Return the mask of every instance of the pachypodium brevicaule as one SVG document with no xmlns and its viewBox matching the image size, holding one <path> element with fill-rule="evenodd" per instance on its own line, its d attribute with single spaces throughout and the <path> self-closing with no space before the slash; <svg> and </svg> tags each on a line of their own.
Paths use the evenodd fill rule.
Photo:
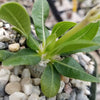
<svg viewBox="0 0 100 100">
<path fill-rule="evenodd" d="M 87 14 L 85 18 L 79 23 L 77 24 L 73 22 L 68 22 L 66 21 L 57 23 L 53 28 L 51 34 L 49 32 L 45 25 L 46 18 L 48 17 L 49 11 L 49 6 L 47 0 L 36 0 L 33 7 L 32 12 L 32 20 L 33 18 L 36 33 L 36 37 L 35 39 L 31 33 L 30 23 L 30 19 L 28 14 L 24 8 L 19 4 L 15 2 L 11 2 L 3 4 L 0 8 L 0 19 L 2 19 L 13 25 L 13 29 L 20 33 L 27 39 L 26 41 L 28 48 L 26 48 L 14 53 L 6 50 L 0 50 L 0 60 L 4 66 L 8 66 L 29 65 L 34 65 L 38 64 L 41 66 L 45 67 L 45 69 L 41 77 L 41 88 L 44 95 L 48 97 L 52 97 L 56 95 L 58 92 L 60 85 L 60 77 L 61 75 L 66 76 L 70 78 L 73 78 L 85 81 L 96 82 L 100 82 L 100 80 L 97 78 L 85 72 L 79 65 L 73 58 L 69 57 L 64 57 L 60 55 L 68 55 L 73 53 L 82 52 L 87 52 L 95 50 L 99 48 L 100 46 L 100 32 L 98 32 L 99 26 L 100 26 L 99 22 L 100 16 L 100 5 L 98 5 L 90 10 Z M 70 61 L 75 62 L 74 66 L 71 66 L 73 65 L 68 62 Z"/>
</svg>

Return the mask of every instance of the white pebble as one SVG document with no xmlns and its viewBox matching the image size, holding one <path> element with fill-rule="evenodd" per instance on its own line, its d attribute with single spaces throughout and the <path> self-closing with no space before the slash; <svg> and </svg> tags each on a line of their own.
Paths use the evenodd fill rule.
<svg viewBox="0 0 100 100">
<path fill-rule="evenodd" d="M 3 27 L 3 22 L 0 22 L 0 27 Z"/>
<path fill-rule="evenodd" d="M 23 78 L 21 81 L 21 85 L 23 86 L 25 84 L 32 84 L 32 79 L 30 78 Z"/>
<path fill-rule="evenodd" d="M 20 83 L 16 82 L 10 82 L 12 83 L 8 83 L 5 88 L 5 92 L 8 94 L 13 94 L 15 92 L 20 92 L 21 91 L 21 87 Z"/>
<path fill-rule="evenodd" d="M 31 96 L 29 96 L 28 100 L 39 100 L 39 96 L 36 94 L 31 94 Z"/>
<path fill-rule="evenodd" d="M 29 69 L 24 69 L 22 73 L 22 78 L 30 78 L 31 77 Z"/>
<path fill-rule="evenodd" d="M 10 82 L 18 82 L 22 79 L 20 78 L 19 77 L 15 75 L 11 75 L 10 78 Z"/>
<path fill-rule="evenodd" d="M 10 71 L 7 69 L 1 69 L 0 72 L 0 81 L 4 81 L 8 82 L 10 75 Z"/>
<path fill-rule="evenodd" d="M 21 92 L 17 92 L 13 93 L 13 94 L 9 96 L 9 100 L 27 100 L 28 98 L 26 97 L 28 96 Z"/>
<path fill-rule="evenodd" d="M 23 45 L 26 39 L 25 37 L 21 37 L 21 39 L 19 41 L 20 44 Z"/>
<path fill-rule="evenodd" d="M 59 93 L 61 93 L 63 90 L 65 86 L 65 84 L 62 80 L 60 83 L 60 88 L 58 92 Z"/>
<path fill-rule="evenodd" d="M 40 95 L 40 91 L 39 86 L 33 86 L 33 90 L 32 93 L 36 93 L 34 94 Z"/>
<path fill-rule="evenodd" d="M 35 86 L 40 85 L 40 80 L 42 79 L 38 78 L 34 78 L 33 81 L 33 83 Z"/>
<path fill-rule="evenodd" d="M 27 95 L 31 95 L 33 91 L 33 87 L 32 84 L 24 84 L 22 87 L 23 92 Z"/>
<path fill-rule="evenodd" d="M 10 44 L 8 47 L 10 51 L 15 52 L 19 50 L 20 48 L 20 47 L 19 43 L 13 43 L 15 44 Z"/>
<path fill-rule="evenodd" d="M 10 24 L 4 24 L 4 25 L 6 29 L 10 29 Z"/>
<path fill-rule="evenodd" d="M 3 28 L 0 28 L 0 42 L 10 41 L 8 40 L 10 40 L 9 36 L 9 32 L 8 34 Z"/>
<path fill-rule="evenodd" d="M 90 74 L 92 74 L 94 71 L 94 66 L 90 64 L 88 67 L 88 69 L 87 69 Z"/>
</svg>

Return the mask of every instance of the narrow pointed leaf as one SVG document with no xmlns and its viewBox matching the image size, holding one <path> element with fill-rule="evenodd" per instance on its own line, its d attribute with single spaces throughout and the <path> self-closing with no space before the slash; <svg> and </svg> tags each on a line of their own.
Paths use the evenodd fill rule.
<svg viewBox="0 0 100 100">
<path fill-rule="evenodd" d="M 0 50 L 0 61 L 2 61 L 13 55 L 13 53 L 5 50 Z"/>
<path fill-rule="evenodd" d="M 43 92 L 45 96 L 50 97 L 51 97 L 55 96 L 58 92 L 60 85 L 60 76 L 56 69 L 50 64 L 48 64 L 48 65 L 45 69 L 42 75 L 41 80 L 41 86 L 42 92 Z"/>
<path fill-rule="evenodd" d="M 73 22 L 60 22 L 58 23 L 53 27 L 52 34 L 56 34 L 56 37 L 60 37 L 62 35 L 71 28 L 75 26 L 77 24 Z"/>
<path fill-rule="evenodd" d="M 15 2 L 11 2 L 9 3 L 3 4 L 0 9 L 0 19 L 2 19 L 8 22 L 13 25 L 14 25 L 14 27 L 18 30 L 26 37 L 28 36 L 29 33 L 30 35 L 30 19 L 25 9 L 19 4 Z"/>
<path fill-rule="evenodd" d="M 97 46 L 99 45 L 95 43 L 90 41 L 82 40 L 75 40 L 77 41 L 72 41 L 66 42 L 61 45 L 56 46 L 54 49 L 54 50 L 51 51 L 51 54 L 59 54 L 69 52 L 80 49 L 88 47 Z"/>
<path fill-rule="evenodd" d="M 48 16 L 49 12 L 49 8 L 47 0 L 36 0 L 33 7 L 32 12 L 32 16 L 34 23 L 36 32 L 39 39 L 44 41 L 45 43 L 47 36 L 48 38 L 49 33 L 46 27 L 45 28 L 45 24 L 44 24 L 46 19 Z"/>
<path fill-rule="evenodd" d="M 72 78 L 81 80 L 85 81 L 96 82 L 100 82 L 100 80 L 97 78 L 79 69 L 74 66 L 69 66 L 71 65 L 66 64 L 67 62 L 65 58 L 62 62 L 56 61 L 55 65 L 54 63 L 55 67 L 59 73 L 65 76 Z"/>
<path fill-rule="evenodd" d="M 67 57 L 69 58 L 66 58 L 66 64 L 70 66 L 73 66 L 77 69 L 84 71 L 84 70 L 81 66 L 76 60 L 71 57 Z"/>
<path fill-rule="evenodd" d="M 69 38 L 68 40 L 75 40 L 78 39 L 76 40 L 80 39 L 91 40 L 94 38 L 98 31 L 99 26 L 99 22 L 95 23 L 91 23 L 86 26 L 82 29 Z"/>
<path fill-rule="evenodd" d="M 46 51 L 48 51 L 50 49 L 54 48 L 56 41 L 56 34 L 53 34 L 49 36 L 46 41 Z"/>
<path fill-rule="evenodd" d="M 39 63 L 40 59 L 40 56 L 32 50 L 30 49 L 25 49 L 21 50 L 13 55 L 13 56 L 10 57 L 4 61 L 3 60 L 3 65 L 7 66 L 11 66 L 24 65 L 37 65 L 35 64 Z"/>
<path fill-rule="evenodd" d="M 27 40 L 27 46 L 31 48 L 33 50 L 38 50 L 39 48 L 39 44 L 37 40 L 33 38 L 35 37 L 32 36 L 32 34 L 30 34 Z"/>
<path fill-rule="evenodd" d="M 96 50 L 100 48 L 100 46 L 91 46 L 93 47 L 82 48 L 84 49 L 75 50 L 71 52 L 68 52 L 68 54 L 70 54 L 80 52 L 90 52 Z M 93 40 L 93 42 L 98 43 L 100 43 L 100 36 L 96 36 Z"/>
</svg>

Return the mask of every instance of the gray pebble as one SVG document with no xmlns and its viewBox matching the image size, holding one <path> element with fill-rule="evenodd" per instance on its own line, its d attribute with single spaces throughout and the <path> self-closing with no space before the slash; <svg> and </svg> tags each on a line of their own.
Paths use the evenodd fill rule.
<svg viewBox="0 0 100 100">
<path fill-rule="evenodd" d="M 7 47 L 5 43 L 1 42 L 0 43 L 0 50 L 5 49 Z"/>
<path fill-rule="evenodd" d="M 5 89 L 6 81 L 0 81 L 0 96 L 5 96 Z"/>
<path fill-rule="evenodd" d="M 52 97 L 47 99 L 48 100 L 56 100 L 56 96 Z"/>
<path fill-rule="evenodd" d="M 81 92 L 77 94 L 76 99 L 77 100 L 89 100 L 87 96 L 82 92 Z"/>
<path fill-rule="evenodd" d="M 3 100 L 9 100 L 9 96 L 4 96 Z"/>
<path fill-rule="evenodd" d="M 57 100 L 64 100 L 69 99 L 70 95 L 69 95 L 66 93 L 61 93 L 57 95 Z M 72 98 L 71 100 L 73 100 Z"/>
<path fill-rule="evenodd" d="M 40 83 L 41 79 L 39 78 L 34 78 L 33 80 L 33 84 L 36 86 L 40 85 Z"/>
<path fill-rule="evenodd" d="M 41 96 L 40 98 L 39 96 L 39 100 L 46 100 L 46 97 L 45 96 Z"/>
<path fill-rule="evenodd" d="M 75 90 L 73 91 L 72 92 L 70 98 L 67 100 L 76 100 L 76 94 Z M 80 98 L 80 100 L 81 100 L 81 99 Z"/>
<path fill-rule="evenodd" d="M 3 100 L 3 97 L 0 97 L 0 100 Z"/>
<path fill-rule="evenodd" d="M 36 78 L 40 78 L 45 68 L 46 67 L 42 67 L 41 65 L 41 67 L 38 65 L 34 66 L 29 66 L 30 70 L 32 76 Z"/>
<path fill-rule="evenodd" d="M 39 86 L 33 86 L 33 90 L 32 93 L 39 95 L 40 95 L 40 90 Z"/>
</svg>

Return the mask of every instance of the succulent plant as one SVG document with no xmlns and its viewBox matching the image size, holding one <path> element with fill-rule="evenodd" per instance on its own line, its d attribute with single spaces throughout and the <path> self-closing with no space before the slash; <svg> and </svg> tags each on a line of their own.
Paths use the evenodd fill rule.
<svg viewBox="0 0 100 100">
<path fill-rule="evenodd" d="M 26 41 L 28 48 L 26 48 L 14 53 L 6 50 L 0 50 L 0 60 L 4 66 L 8 66 L 29 65 L 34 65 L 38 64 L 41 66 L 45 67 L 45 69 L 41 77 L 41 88 L 44 95 L 48 97 L 52 97 L 56 95 L 58 92 L 60 85 L 60 76 L 63 75 L 68 77 L 85 81 L 96 82 L 100 82 L 100 80 L 97 78 L 85 72 L 83 68 L 78 64 L 76 60 L 69 56 L 70 54 L 78 52 L 87 52 L 95 50 L 99 48 L 100 46 L 100 34 L 98 31 L 100 24 L 99 25 L 100 13 L 100 5 L 97 6 L 90 10 L 82 22 L 78 23 L 70 22 L 66 21 L 57 23 L 53 28 L 51 34 L 49 32 L 45 25 L 46 18 L 48 17 L 49 12 L 49 8 L 47 0 L 36 0 L 33 7 L 32 12 L 32 16 L 34 23 L 36 33 L 36 37 L 35 39 L 31 33 L 30 23 L 30 19 L 27 12 L 26 11 L 21 5 L 15 2 L 11 2 L 3 4 L 0 8 L 0 19 L 2 19 L 13 25 L 13 29 L 17 31 L 23 35 L 27 40 Z M 67 54 L 67 57 L 62 56 Z"/>
</svg>

